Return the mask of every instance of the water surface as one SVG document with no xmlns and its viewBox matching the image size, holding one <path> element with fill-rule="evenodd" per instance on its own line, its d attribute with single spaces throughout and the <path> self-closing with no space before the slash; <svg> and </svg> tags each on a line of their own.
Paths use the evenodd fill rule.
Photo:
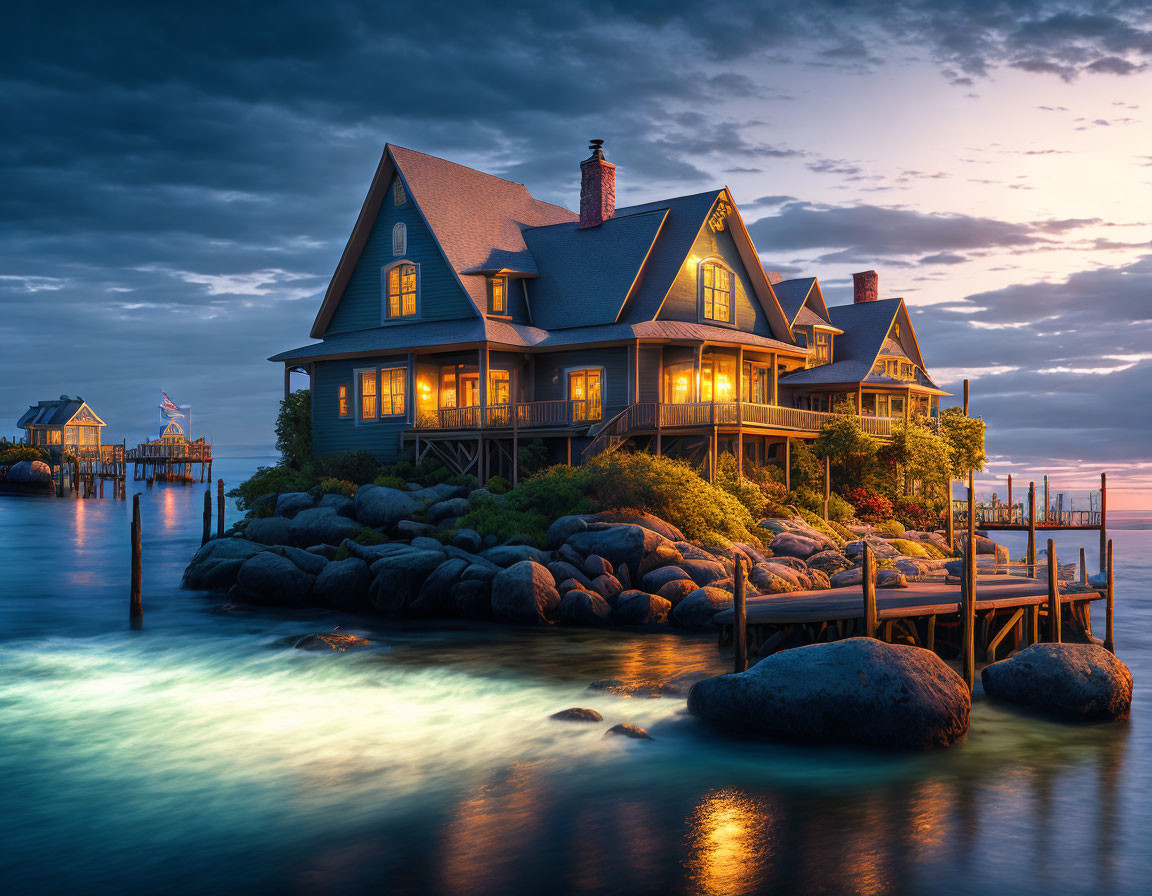
<svg viewBox="0 0 1152 896">
<path fill-rule="evenodd" d="M 967 742 L 947 752 L 907 757 L 723 741 L 697 728 L 678 699 L 632 699 L 586 690 L 595 678 L 690 680 L 727 667 L 712 638 L 381 622 L 321 611 L 256 611 L 178 590 L 180 571 L 200 541 L 203 486 L 158 485 L 143 496 L 145 622 L 140 632 L 128 627 L 128 501 L 0 497 L 0 885 L 5 893 L 736 893 L 787 892 L 1060 893 L 1143 892 L 1152 869 L 1152 728 L 1149 724 L 1151 531 L 1116 530 L 1118 651 L 1137 679 L 1132 721 L 1110 726 L 1072 727 L 1027 718 L 978 698 Z M 372 639 L 372 648 L 344 654 L 311 653 L 287 647 L 296 636 L 339 626 Z M 574 704 L 597 708 L 606 722 L 587 726 L 549 722 L 549 713 Z M 602 736 L 617 721 L 642 725 L 656 740 L 636 742 Z M 217 470 L 233 483 L 264 459 L 217 460 Z M 1092 536 L 1058 538 L 1063 554 Z"/>
</svg>

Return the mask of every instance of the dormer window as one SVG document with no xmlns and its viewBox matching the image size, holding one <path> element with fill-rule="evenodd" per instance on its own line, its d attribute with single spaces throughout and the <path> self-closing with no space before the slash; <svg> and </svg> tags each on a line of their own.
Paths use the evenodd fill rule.
<svg viewBox="0 0 1152 896">
<path fill-rule="evenodd" d="M 489 313 L 495 315 L 507 315 L 507 279 L 503 277 L 494 277 L 489 280 Z"/>
<path fill-rule="evenodd" d="M 392 190 L 393 196 L 393 201 L 395 206 L 400 206 L 405 204 L 407 198 L 403 183 L 397 178 L 394 182 Z"/>
<path fill-rule="evenodd" d="M 700 265 L 700 314 L 702 319 L 727 324 L 733 323 L 733 275 L 730 269 L 716 261 L 707 261 Z"/>
<path fill-rule="evenodd" d="M 392 236 L 392 252 L 394 256 L 400 257 L 406 254 L 407 247 L 406 242 L 406 225 L 403 223 L 398 223 L 393 227 Z"/>
<path fill-rule="evenodd" d="M 384 269 L 383 274 L 385 296 L 384 305 L 384 315 L 386 319 L 398 319 L 417 316 L 419 308 L 419 266 L 410 262 L 401 262 Z"/>
<path fill-rule="evenodd" d="M 827 364 L 831 362 L 832 358 L 832 339 L 831 334 L 820 330 L 815 330 L 815 361 L 817 365 Z"/>
</svg>

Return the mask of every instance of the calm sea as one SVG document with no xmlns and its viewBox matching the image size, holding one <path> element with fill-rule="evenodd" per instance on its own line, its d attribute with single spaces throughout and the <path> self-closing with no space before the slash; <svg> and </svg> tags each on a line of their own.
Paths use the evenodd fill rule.
<svg viewBox="0 0 1152 896">
<path fill-rule="evenodd" d="M 182 568 L 199 543 L 203 487 L 158 486 L 143 497 L 145 623 L 139 632 L 128 628 L 128 503 L 0 497 L 0 889 L 5 893 L 612 893 L 711 894 L 780 892 L 1039 893 L 1146 892 L 1152 869 L 1152 530 L 1116 530 L 1118 650 L 1137 678 L 1136 704 L 1128 724 L 1078 728 L 1023 718 L 978 698 L 967 743 L 943 753 L 895 758 L 861 752 L 723 742 L 685 717 L 682 699 L 627 699 L 585 690 L 597 678 L 687 679 L 725 667 L 712 639 L 487 627 L 396 625 L 320 612 L 255 612 L 177 589 Z M 308 653 L 285 646 L 296 636 L 337 626 L 370 637 L 372 649 L 344 654 Z M 587 726 L 549 722 L 549 713 L 573 705 L 597 708 L 606 722 Z M 655 736 L 651 743 L 602 737 L 617 722 L 640 724 Z M 216 462 L 231 485 L 264 459 Z M 1058 539 L 1069 560 L 1076 538 Z"/>
</svg>

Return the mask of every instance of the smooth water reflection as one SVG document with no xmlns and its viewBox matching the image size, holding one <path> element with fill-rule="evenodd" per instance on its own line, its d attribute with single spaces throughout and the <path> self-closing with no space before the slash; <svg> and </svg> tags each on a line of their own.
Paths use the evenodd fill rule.
<svg viewBox="0 0 1152 896">
<path fill-rule="evenodd" d="M 1120 584 L 1117 641 L 1137 680 L 1137 704 L 1131 724 L 1080 728 L 1033 720 L 980 700 L 967 743 L 943 753 L 914 757 L 725 741 L 695 726 L 677 699 L 633 699 L 585 688 L 599 678 L 691 681 L 727 666 L 709 638 L 449 625 L 388 624 L 319 611 L 257 612 L 177 590 L 179 573 L 199 540 L 202 487 L 160 486 L 144 496 L 145 626 L 139 633 L 127 628 L 128 501 L 0 500 L 0 878 L 4 892 L 581 893 L 943 892 L 1083 893 L 1140 891 L 1152 870 L 1152 754 L 1148 737 L 1149 611 L 1135 584 L 1152 572 L 1152 532 L 1116 532 Z M 311 653 L 285 647 L 297 635 L 339 626 L 371 639 L 370 648 L 343 654 Z M 573 704 L 599 709 L 604 724 L 551 723 L 549 713 Z M 603 737 L 604 729 L 621 721 L 650 729 L 652 743 Z"/>
</svg>

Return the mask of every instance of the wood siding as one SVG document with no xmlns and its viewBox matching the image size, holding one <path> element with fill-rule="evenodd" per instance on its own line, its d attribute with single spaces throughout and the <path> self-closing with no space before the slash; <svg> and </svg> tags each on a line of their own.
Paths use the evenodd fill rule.
<svg viewBox="0 0 1152 896">
<path fill-rule="evenodd" d="M 535 355 L 536 380 L 535 385 L 535 401 L 562 400 L 568 398 L 565 370 L 587 368 L 603 368 L 602 387 L 603 418 L 607 419 L 629 405 L 629 381 L 632 375 L 628 346 L 612 346 Z"/>
<path fill-rule="evenodd" d="M 641 345 L 639 359 L 639 402 L 659 402 L 660 396 L 661 357 L 662 346 Z"/>
<path fill-rule="evenodd" d="M 381 268 L 400 259 L 392 253 L 392 230 L 396 223 L 403 222 L 407 229 L 407 253 L 402 257 L 420 264 L 419 316 L 412 320 L 443 320 L 474 316 L 476 309 L 460 287 L 419 213 L 413 198 L 409 195 L 404 205 L 396 206 L 393 201 L 393 191 L 389 188 L 360 258 L 336 309 L 327 333 L 338 333 L 378 327 L 382 325 L 382 297 Z"/>
<path fill-rule="evenodd" d="M 353 371 L 364 368 L 405 366 L 408 362 L 407 354 L 380 358 L 322 361 L 316 362 L 312 378 L 313 437 L 314 449 L 318 457 L 355 450 L 369 450 L 382 462 L 389 463 L 400 459 L 400 437 L 403 430 L 410 427 L 413 397 L 410 383 L 406 400 L 406 413 L 403 417 L 387 418 L 381 421 L 357 424 L 356 415 L 356 395 Z M 338 399 L 338 388 L 341 384 L 348 387 L 350 417 L 339 418 Z"/>
<path fill-rule="evenodd" d="M 754 292 L 750 278 L 729 231 L 713 232 L 706 223 L 695 240 L 690 255 L 678 273 L 661 309 L 657 319 L 712 323 L 701 320 L 698 310 L 698 286 L 697 263 L 709 258 L 720 258 L 735 273 L 733 304 L 737 329 L 767 337 L 773 337 L 767 318 Z"/>
</svg>

